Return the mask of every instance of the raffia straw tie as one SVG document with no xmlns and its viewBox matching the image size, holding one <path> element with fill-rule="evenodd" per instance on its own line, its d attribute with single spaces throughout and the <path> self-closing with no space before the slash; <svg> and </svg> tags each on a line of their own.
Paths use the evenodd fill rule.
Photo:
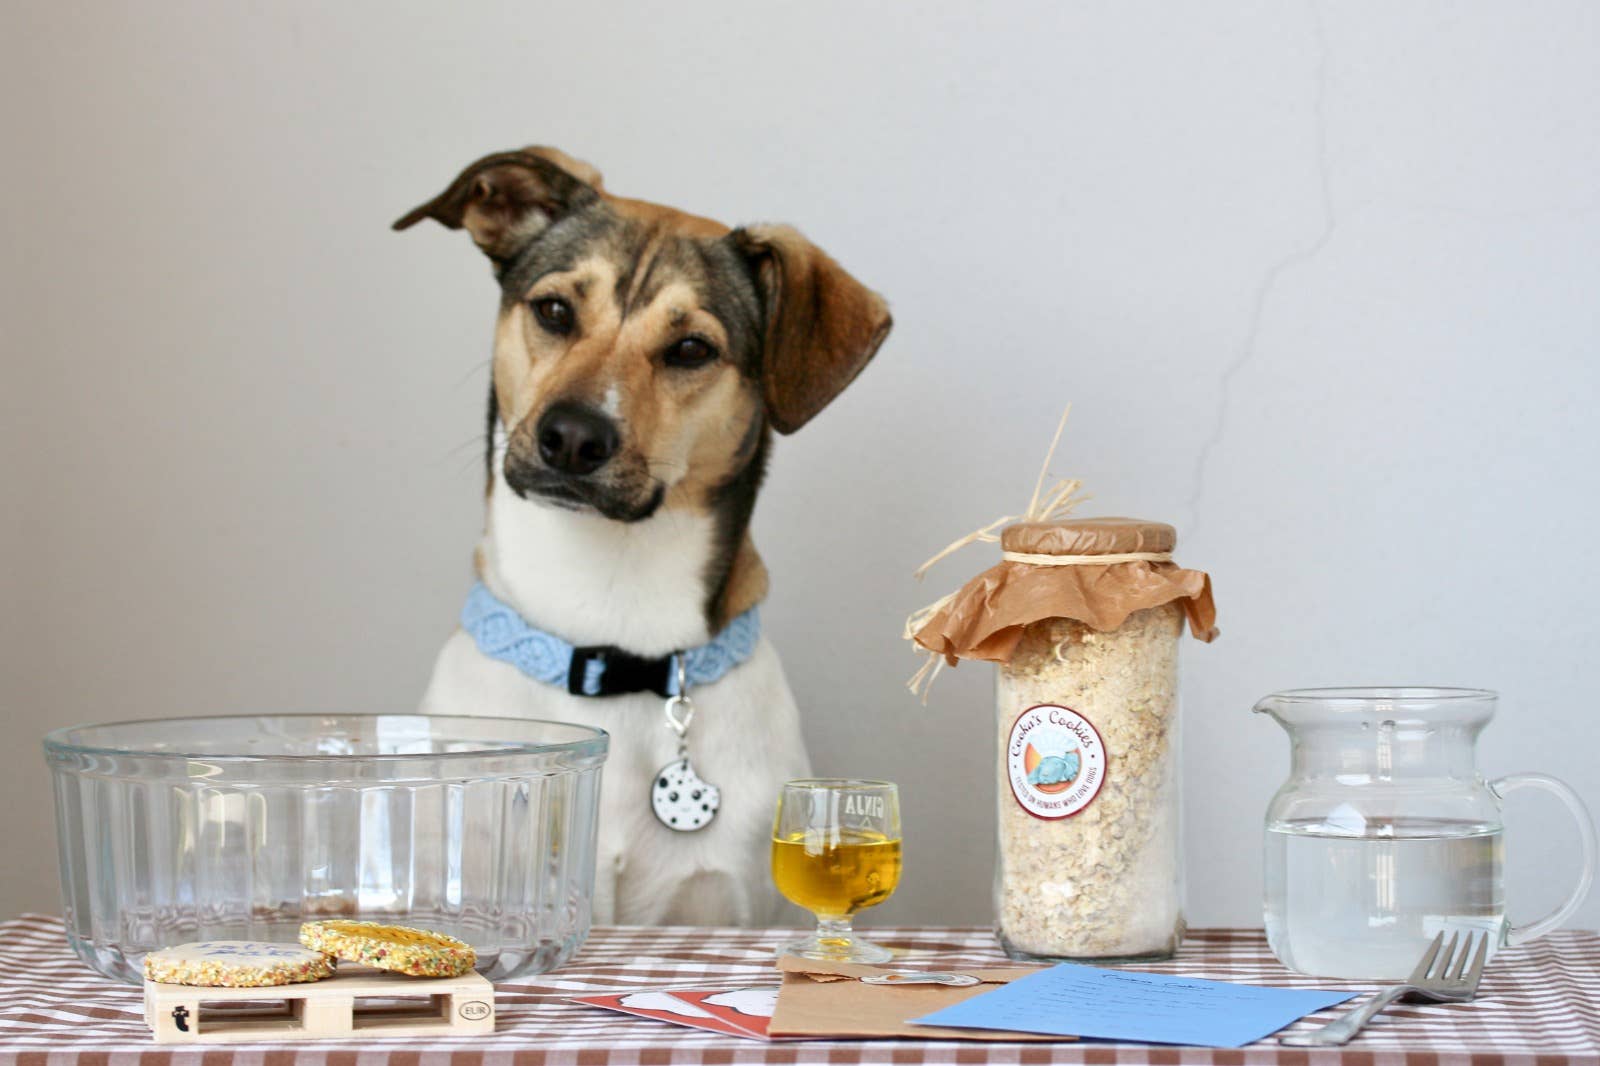
<svg viewBox="0 0 1600 1066">
<path fill-rule="evenodd" d="M 1022 514 L 1004 516 L 955 541 L 925 562 L 914 574 L 920 581 L 936 563 L 972 543 L 999 543 L 998 529 L 1015 521 L 1045 522 L 1065 517 L 1085 498 L 1077 495 L 1082 483 L 1075 479 L 1059 479 L 1046 490 L 1045 480 L 1071 411 L 1070 403 L 1063 412 L 1039 472 L 1028 508 Z M 931 650 L 918 649 L 926 657 L 921 667 L 907 683 L 907 687 L 926 704 L 928 691 L 945 664 L 943 656 Z M 940 610 L 950 603 L 958 593 L 959 589 L 914 612 L 907 618 L 903 635 L 909 641 Z M 1058 560 L 1076 558 L 1068 556 L 1019 556 L 1020 561 L 1047 560 L 1041 565 L 1073 565 Z M 1095 562 L 1103 562 L 1112 556 L 1093 557 Z M 1013 553 L 1003 553 L 1005 557 L 1012 557 Z"/>
<path fill-rule="evenodd" d="M 1145 552 L 1073 555 L 1035 554 L 1005 551 L 1002 555 L 1002 560 L 1040 566 L 1095 566 L 1134 562 L 1171 562 L 1173 557 L 1171 552 Z"/>
</svg>

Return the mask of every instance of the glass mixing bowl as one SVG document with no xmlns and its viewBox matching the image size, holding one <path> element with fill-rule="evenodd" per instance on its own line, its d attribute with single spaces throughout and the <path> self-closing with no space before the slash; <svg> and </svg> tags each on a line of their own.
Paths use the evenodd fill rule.
<svg viewBox="0 0 1600 1066">
<path fill-rule="evenodd" d="M 140 982 L 145 952 L 206 938 L 294 942 L 302 920 L 332 917 L 367 919 L 449 932 L 477 948 L 479 970 L 492 980 L 548 971 L 568 960 L 590 930 L 599 790 L 609 737 L 601 730 L 560 722 L 482 717 L 433 717 L 410 714 L 183 718 L 81 726 L 54 731 L 43 742 L 52 773 L 66 924 L 73 949 L 92 968 L 112 978 Z"/>
</svg>

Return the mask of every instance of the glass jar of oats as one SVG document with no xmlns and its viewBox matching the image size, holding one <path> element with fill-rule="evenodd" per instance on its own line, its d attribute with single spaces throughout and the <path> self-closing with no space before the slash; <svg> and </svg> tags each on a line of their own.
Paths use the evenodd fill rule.
<svg viewBox="0 0 1600 1066">
<path fill-rule="evenodd" d="M 1171 956 L 1184 936 L 1178 736 L 1178 642 L 1186 623 L 1205 642 L 1217 635 L 1209 576 L 1174 564 L 1175 530 L 1169 525 L 1124 517 L 1018 522 L 1001 531 L 1002 562 L 967 583 L 932 614 L 913 639 L 946 659 L 981 658 L 998 663 L 997 698 L 999 856 L 995 890 L 999 938 L 1012 958 L 1051 960 L 1147 959 Z"/>
</svg>

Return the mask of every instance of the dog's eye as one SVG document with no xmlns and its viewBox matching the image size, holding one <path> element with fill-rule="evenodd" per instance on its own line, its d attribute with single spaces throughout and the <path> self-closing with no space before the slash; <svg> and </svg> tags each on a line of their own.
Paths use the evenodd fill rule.
<svg viewBox="0 0 1600 1066">
<path fill-rule="evenodd" d="M 542 327 L 555 334 L 569 334 L 574 326 L 575 316 L 572 307 L 566 300 L 555 297 L 546 297 L 532 301 L 532 307 L 536 318 Z"/>
<path fill-rule="evenodd" d="M 665 352 L 664 361 L 667 366 L 685 368 L 693 368 L 705 365 L 717 357 L 717 350 L 704 339 L 697 337 L 688 337 L 674 343 Z"/>
</svg>

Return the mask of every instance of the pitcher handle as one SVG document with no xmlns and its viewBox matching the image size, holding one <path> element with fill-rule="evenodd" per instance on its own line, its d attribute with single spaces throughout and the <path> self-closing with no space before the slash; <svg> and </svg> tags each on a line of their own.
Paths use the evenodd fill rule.
<svg viewBox="0 0 1600 1066">
<path fill-rule="evenodd" d="M 1595 875 L 1597 851 L 1597 838 L 1595 825 L 1581 797 L 1569 786 L 1558 778 L 1540 773 L 1513 773 L 1489 782 L 1488 787 L 1501 800 L 1510 792 L 1522 787 L 1533 787 L 1552 793 L 1562 800 L 1578 825 L 1581 848 L 1581 870 L 1576 884 L 1568 897 L 1551 912 L 1538 920 L 1522 925 L 1507 924 L 1506 943 L 1511 947 L 1535 939 L 1558 927 L 1575 912 L 1585 898 Z"/>
</svg>

